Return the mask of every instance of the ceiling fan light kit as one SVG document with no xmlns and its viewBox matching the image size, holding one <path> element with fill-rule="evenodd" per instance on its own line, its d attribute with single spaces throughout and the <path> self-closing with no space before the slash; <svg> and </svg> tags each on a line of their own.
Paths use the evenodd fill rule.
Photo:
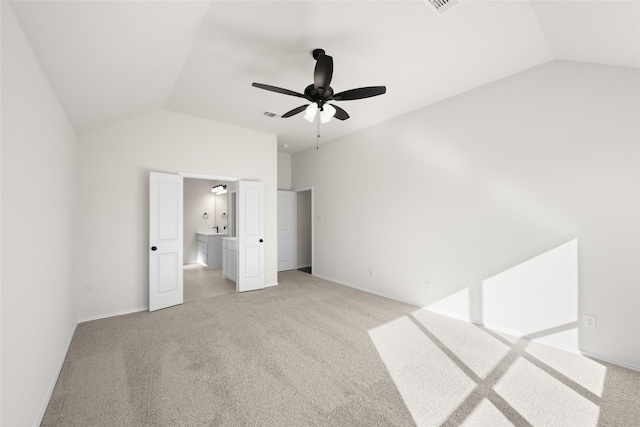
<svg viewBox="0 0 640 427">
<path fill-rule="evenodd" d="M 317 113 L 318 107 L 319 106 L 315 103 L 311 103 L 306 107 L 305 112 L 304 119 L 310 122 L 313 122 Z M 291 116 L 286 116 L 289 117 Z"/>
<path fill-rule="evenodd" d="M 333 73 L 333 58 L 325 53 L 324 49 L 315 49 L 311 54 L 316 61 L 313 84 L 306 87 L 303 94 L 274 86 L 254 82 L 251 86 L 274 92 L 307 99 L 310 103 L 295 108 L 283 114 L 281 118 L 288 118 L 305 111 L 304 118 L 312 123 L 315 119 L 320 109 L 320 122 L 327 123 L 332 117 L 344 121 L 350 117 L 348 113 L 339 106 L 327 103 L 331 101 L 341 101 L 362 99 L 377 96 L 386 93 L 386 86 L 374 86 L 357 88 L 335 94 L 330 85 Z"/>
<path fill-rule="evenodd" d="M 335 107 L 334 107 L 330 104 L 325 104 L 321 110 L 320 117 L 321 123 L 325 123 L 329 122 L 331 118 L 335 115 L 336 111 Z"/>
</svg>

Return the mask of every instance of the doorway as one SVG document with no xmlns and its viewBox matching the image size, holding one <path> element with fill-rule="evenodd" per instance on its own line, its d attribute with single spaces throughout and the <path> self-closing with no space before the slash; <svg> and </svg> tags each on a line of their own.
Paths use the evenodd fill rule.
<svg viewBox="0 0 640 427">
<path fill-rule="evenodd" d="M 297 197 L 296 203 L 297 207 L 296 213 L 297 231 L 297 269 L 306 273 L 313 274 L 314 256 L 314 224 L 313 187 L 307 187 L 305 188 L 295 189 Z"/>
<path fill-rule="evenodd" d="M 183 234 L 183 188 L 184 178 L 195 178 L 234 182 L 236 186 L 236 210 L 234 216 L 236 236 L 223 238 L 223 269 L 223 275 L 236 282 L 236 293 L 264 289 L 264 184 L 259 181 L 245 181 L 235 178 L 221 177 L 180 172 L 176 174 L 149 172 L 149 312 L 184 303 L 183 283 Z M 219 228 L 214 232 L 201 234 L 218 234 Z"/>
<path fill-rule="evenodd" d="M 235 237 L 235 211 L 234 207 L 236 182 L 217 179 L 197 178 L 184 177 L 183 183 L 183 302 L 189 302 L 234 293 L 236 289 L 236 283 L 223 275 L 222 262 L 223 238 Z"/>
</svg>

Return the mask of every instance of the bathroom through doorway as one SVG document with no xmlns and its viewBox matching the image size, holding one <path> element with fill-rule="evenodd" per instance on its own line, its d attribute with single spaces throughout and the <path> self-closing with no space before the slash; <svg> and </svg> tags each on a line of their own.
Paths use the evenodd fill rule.
<svg viewBox="0 0 640 427">
<path fill-rule="evenodd" d="M 236 182 L 220 179 L 196 178 L 190 178 L 184 177 L 183 206 L 183 302 L 189 302 L 229 294 L 236 292 L 236 283 L 223 273 L 223 239 L 236 237 L 235 216 Z"/>
</svg>

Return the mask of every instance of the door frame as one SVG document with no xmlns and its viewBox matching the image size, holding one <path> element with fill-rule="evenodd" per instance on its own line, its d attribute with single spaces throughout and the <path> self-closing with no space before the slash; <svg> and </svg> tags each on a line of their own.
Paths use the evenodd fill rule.
<svg viewBox="0 0 640 427">
<path fill-rule="evenodd" d="M 215 180 L 233 182 L 241 180 L 242 178 L 217 175 L 202 174 L 198 173 L 182 172 L 177 172 L 177 175 L 181 175 L 184 178 L 200 179 L 207 180 Z"/>
<path fill-rule="evenodd" d="M 297 193 L 299 192 L 310 191 L 311 199 L 311 255 L 312 275 L 315 276 L 315 270 L 316 272 L 315 263 L 315 213 L 314 190 L 314 186 L 309 186 L 305 187 L 301 187 L 291 190 Z M 296 210 L 296 222 L 298 214 L 297 209 Z M 296 255 L 296 263 L 297 261 L 297 253 Z"/>
</svg>

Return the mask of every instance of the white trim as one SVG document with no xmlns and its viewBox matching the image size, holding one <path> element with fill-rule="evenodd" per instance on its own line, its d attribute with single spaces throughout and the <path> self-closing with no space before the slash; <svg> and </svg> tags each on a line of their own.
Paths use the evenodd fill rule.
<svg viewBox="0 0 640 427">
<path fill-rule="evenodd" d="M 312 264 L 307 264 L 309 265 L 299 265 L 295 268 L 298 269 L 303 268 L 307 268 L 312 267 Z"/>
<path fill-rule="evenodd" d="M 438 314 L 442 315 L 469 323 L 480 324 L 480 323 L 475 321 L 468 316 L 464 316 L 462 315 L 456 314 L 443 310 L 435 308 L 432 308 L 428 306 L 421 306 L 422 309 L 428 311 Z"/>
<path fill-rule="evenodd" d="M 215 175 L 204 174 L 185 172 L 178 172 L 177 174 L 187 178 L 201 179 L 210 180 L 224 181 L 235 182 L 240 180 L 240 178 L 234 177 L 223 176 Z"/>
<path fill-rule="evenodd" d="M 57 369 L 46 395 L 40 410 L 34 426 L 38 426 L 41 424 L 47 408 L 49 404 L 51 398 L 65 360 L 68 353 L 69 349 L 77 328 L 78 322 L 73 327 L 73 328 L 67 342 L 66 346 L 58 363 Z"/>
<path fill-rule="evenodd" d="M 313 276 L 339 284 L 362 291 L 400 302 L 410 305 L 416 306 L 416 308 L 422 308 L 414 302 L 406 300 L 393 296 L 388 295 L 380 292 L 358 286 L 345 282 L 330 278 L 322 275 L 312 274 Z"/>
<path fill-rule="evenodd" d="M 640 372 L 640 366 L 634 365 L 629 364 L 612 360 L 590 352 L 580 350 L 579 353 L 586 357 L 588 357 L 602 361 L 608 363 L 616 365 L 632 370 Z"/>
<path fill-rule="evenodd" d="M 429 306 L 422 306 L 421 308 L 427 311 L 442 315 L 484 327 L 491 330 L 508 334 L 517 337 L 526 339 L 530 341 L 533 341 L 576 354 L 580 354 L 579 349 L 575 347 L 562 345 L 555 342 L 549 341 L 543 337 L 539 337 L 499 326 L 483 322 L 476 319 L 473 319 L 467 316 L 463 316 L 443 310 L 432 308 Z"/>
<path fill-rule="evenodd" d="M 487 324 L 476 320 L 471 320 L 471 323 L 499 332 L 501 332 L 528 340 L 543 344 L 547 346 L 555 348 L 576 354 L 581 354 L 579 348 L 565 345 L 550 341 L 543 337 L 537 337 L 534 335 L 527 334 L 491 324 Z"/>
<path fill-rule="evenodd" d="M 77 323 L 82 323 L 90 321 L 119 316 L 144 311 L 148 311 L 149 307 L 147 306 L 126 310 L 115 312 L 98 315 L 79 319 Z"/>
<path fill-rule="evenodd" d="M 640 372 L 640 366 L 629 364 L 604 357 L 597 354 L 582 350 L 576 347 L 563 345 L 549 340 L 544 337 L 539 337 L 499 326 L 482 322 L 474 319 L 438 309 L 434 309 L 427 306 L 422 307 L 422 309 L 438 314 L 464 321 L 485 327 L 491 330 L 508 334 L 514 336 L 522 338 L 571 353 L 581 355 Z"/>
<path fill-rule="evenodd" d="M 265 288 L 269 287 L 278 286 L 279 283 L 277 282 L 273 283 L 267 284 L 264 285 Z"/>
<path fill-rule="evenodd" d="M 414 306 L 418 308 L 455 319 L 482 326 L 495 331 L 509 334 L 517 337 L 521 337 L 530 341 L 534 341 L 545 345 L 572 353 L 581 355 L 626 368 L 632 370 L 640 372 L 640 366 L 625 363 L 601 356 L 597 354 L 581 350 L 578 348 L 566 346 L 553 342 L 547 340 L 543 337 L 539 337 L 485 323 L 472 319 L 467 316 L 463 316 L 438 309 L 431 308 L 428 306 L 422 306 L 419 304 L 393 296 L 338 280 L 324 276 L 314 274 L 316 277 L 365 292 Z"/>
</svg>

